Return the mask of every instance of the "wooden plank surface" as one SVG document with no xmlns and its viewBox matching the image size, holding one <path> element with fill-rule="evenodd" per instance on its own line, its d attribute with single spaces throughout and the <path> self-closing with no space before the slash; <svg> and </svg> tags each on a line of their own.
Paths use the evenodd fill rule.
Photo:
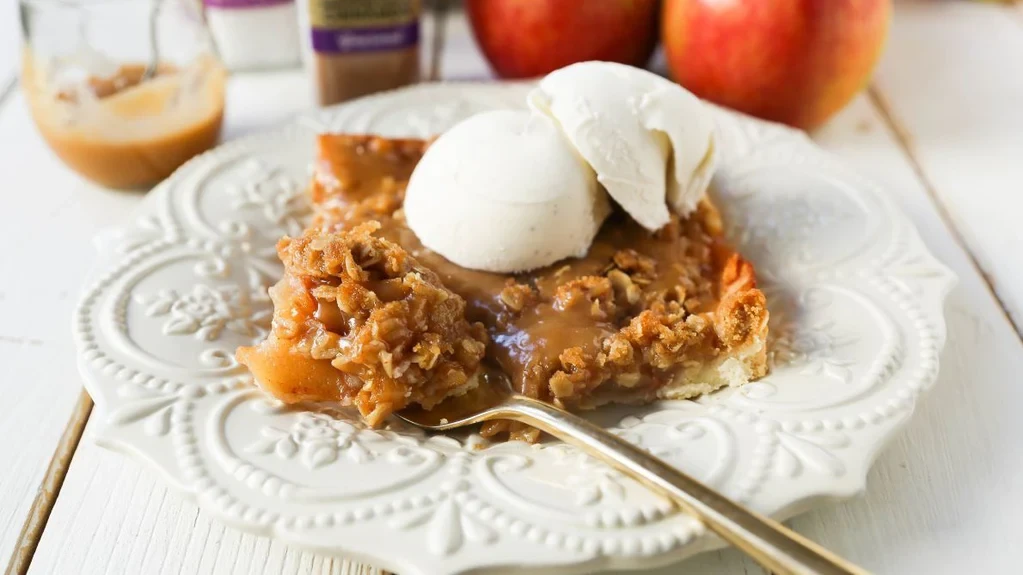
<svg viewBox="0 0 1023 575">
<path fill-rule="evenodd" d="M 144 573 L 148 575 L 183 574 L 231 574 L 246 575 L 292 573 L 316 575 L 378 575 L 379 571 L 346 560 L 297 551 L 263 537 L 248 536 L 212 520 L 195 505 L 169 489 L 155 473 L 122 455 L 105 450 L 88 441 L 88 429 L 86 437 L 75 456 L 72 467 L 31 565 L 30 574 L 95 573 Z"/>
<path fill-rule="evenodd" d="M 79 444 L 94 405 L 91 397 L 86 390 L 82 388 L 62 435 L 52 455 L 50 462 L 18 536 L 6 569 L 7 575 L 23 575 L 27 572 L 42 534 L 46 527 L 51 512 L 64 481 L 71 459 Z"/>
<path fill-rule="evenodd" d="M 100 229 L 122 220 L 139 199 L 134 194 L 106 191 L 87 184 L 65 169 L 49 151 L 30 122 L 22 93 L 16 91 L 0 111 L 0 172 L 3 176 L 3 191 L 0 195 L 0 214 L 4 214 L 4 224 L 0 229 L 0 271 L 0 360 L 4 398 L 0 422 L 0 459 L 4 465 L 0 477 L 0 558 L 10 557 L 25 519 L 78 398 L 80 386 L 69 320 L 84 279 L 95 257 L 90 238 Z"/>
<path fill-rule="evenodd" d="M 1019 264 L 1023 246 L 1023 229 L 1019 214 L 1023 212 L 1023 14 L 1018 7 L 988 5 L 965 2 L 918 2 L 898 3 L 887 50 L 875 79 L 882 104 L 891 112 L 915 161 L 1014 320 L 1018 329 L 1023 325 L 1023 265 Z"/>
</svg>

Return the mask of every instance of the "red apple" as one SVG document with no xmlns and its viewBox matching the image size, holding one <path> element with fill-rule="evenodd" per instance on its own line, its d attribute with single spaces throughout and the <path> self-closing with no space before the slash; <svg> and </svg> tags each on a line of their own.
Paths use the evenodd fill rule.
<svg viewBox="0 0 1023 575">
<path fill-rule="evenodd" d="M 506 78 L 522 78 L 539 76 L 573 63 L 590 60 L 612 61 L 639 66 L 646 64 L 656 43 L 658 8 L 658 0 L 467 0 L 466 7 L 477 42 L 497 74 Z"/>
<path fill-rule="evenodd" d="M 819 125 L 840 109 L 866 85 L 881 54 L 889 25 L 891 9 L 890 0 L 664 0 L 661 33 L 670 70 L 679 83 L 703 98 L 756 116 L 806 129 Z"/>
</svg>

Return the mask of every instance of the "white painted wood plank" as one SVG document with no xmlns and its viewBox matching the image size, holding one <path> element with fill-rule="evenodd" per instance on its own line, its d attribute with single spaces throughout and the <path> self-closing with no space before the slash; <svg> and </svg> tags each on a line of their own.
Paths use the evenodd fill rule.
<svg viewBox="0 0 1023 575">
<path fill-rule="evenodd" d="M 90 442 L 88 429 L 31 565 L 30 574 L 55 574 L 144 573 L 154 575 L 187 574 L 230 574 L 247 575 L 297 573 L 323 575 L 376 575 L 379 571 L 344 559 L 300 552 L 265 538 L 243 534 L 213 521 L 193 504 L 172 491 L 153 473 L 119 454 L 103 450 Z"/>
<path fill-rule="evenodd" d="M 0 360 L 4 398 L 0 421 L 0 528 L 0 560 L 6 563 L 55 447 L 77 399 L 80 387 L 69 321 L 84 277 L 93 261 L 94 250 L 89 240 L 99 229 L 124 218 L 139 198 L 135 195 L 101 190 L 84 182 L 62 166 L 42 142 L 30 120 L 21 92 L 14 92 L 0 113 L 0 173 L 3 179 L 0 208 L 4 221 L 0 232 L 0 296 Z"/>
<path fill-rule="evenodd" d="M 1023 21 L 1019 8 L 966 2 L 898 3 L 888 48 L 879 68 L 876 84 L 894 117 L 903 129 L 915 157 L 976 259 L 988 276 L 1018 327 L 1023 326 L 1023 266 L 1019 265 L 1019 255 L 1023 250 L 1023 229 L 1018 220 L 1023 208 L 1023 36 Z"/>
</svg>

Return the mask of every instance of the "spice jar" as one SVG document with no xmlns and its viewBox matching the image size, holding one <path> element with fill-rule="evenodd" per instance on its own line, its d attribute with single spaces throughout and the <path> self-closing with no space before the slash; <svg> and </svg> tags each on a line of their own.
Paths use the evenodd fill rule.
<svg viewBox="0 0 1023 575">
<path fill-rule="evenodd" d="M 312 80 L 319 105 L 329 105 L 371 93 L 396 88 L 416 82 L 419 77 L 419 26 L 420 0 L 299 0 L 300 27 L 304 36 L 304 64 Z"/>
</svg>

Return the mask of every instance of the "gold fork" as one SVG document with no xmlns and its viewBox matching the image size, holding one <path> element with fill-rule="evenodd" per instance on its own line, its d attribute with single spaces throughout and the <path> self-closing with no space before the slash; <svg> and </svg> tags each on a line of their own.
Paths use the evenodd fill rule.
<svg viewBox="0 0 1023 575">
<path fill-rule="evenodd" d="M 808 575 L 867 574 L 865 570 L 855 566 L 773 520 L 744 507 L 656 457 L 578 416 L 546 403 L 516 393 L 495 378 L 462 397 L 448 399 L 430 411 L 412 407 L 397 414 L 404 421 L 431 431 L 446 431 L 491 420 L 513 420 L 533 426 L 576 446 L 672 500 L 683 510 L 701 521 L 712 531 L 747 554 L 767 569 L 779 575 Z"/>
</svg>

